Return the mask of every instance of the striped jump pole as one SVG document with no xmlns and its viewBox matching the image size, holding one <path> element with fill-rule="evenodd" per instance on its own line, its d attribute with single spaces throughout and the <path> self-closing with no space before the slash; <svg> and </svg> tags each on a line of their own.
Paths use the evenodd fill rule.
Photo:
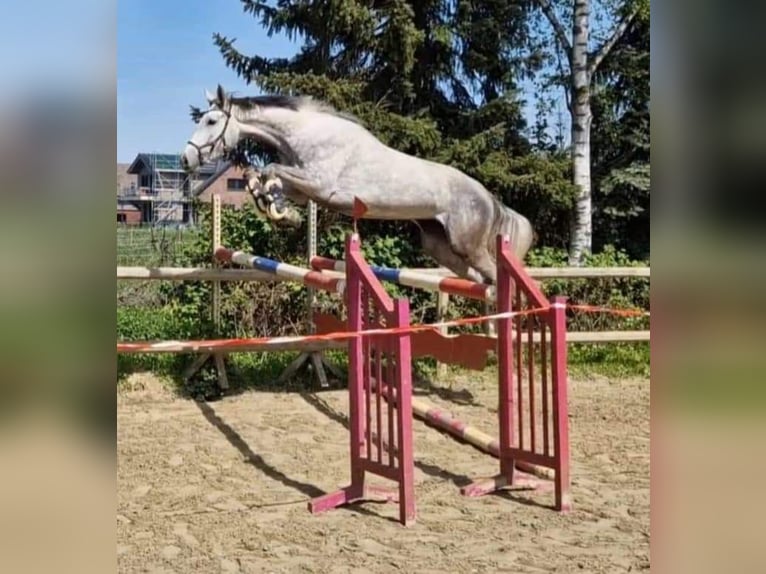
<svg viewBox="0 0 766 574">
<path fill-rule="evenodd" d="M 237 251 L 222 247 L 218 247 L 215 251 L 216 259 L 223 262 L 232 262 L 245 267 L 249 267 L 272 275 L 279 279 L 295 281 L 314 288 L 341 294 L 345 291 L 346 282 L 344 278 L 338 277 L 331 277 L 318 271 L 297 266 L 258 256 L 242 251 Z"/>
<path fill-rule="evenodd" d="M 414 417 L 421 420 L 427 425 L 444 432 L 456 439 L 466 443 L 481 451 L 499 459 L 499 440 L 474 427 L 454 418 L 451 414 L 436 407 L 426 401 L 413 396 L 411 400 L 412 413 Z M 555 473 L 552 469 L 536 465 L 525 461 L 517 460 L 514 466 L 519 470 L 542 479 L 555 480 Z M 373 390 L 377 390 L 377 383 L 373 380 Z M 389 390 L 384 384 L 384 392 Z M 394 402 L 397 396 L 394 394 Z"/>
<path fill-rule="evenodd" d="M 499 458 L 499 443 L 497 439 L 461 421 L 454 418 L 448 413 L 439 409 L 413 396 L 412 401 L 413 415 L 430 425 L 449 434 L 494 457 Z M 516 461 L 515 466 L 522 471 L 544 479 L 553 480 L 556 474 L 550 469 L 531 464 L 523 461 Z"/>
<path fill-rule="evenodd" d="M 443 277 L 436 275 L 408 269 L 400 269 L 370 265 L 370 269 L 379 280 L 431 291 L 440 292 L 486 301 L 495 301 L 495 290 L 493 286 L 483 284 L 460 278 L 448 277 Z M 323 270 L 341 272 L 345 272 L 345 261 L 316 256 L 312 258 L 310 263 L 312 268 L 319 271 Z"/>
</svg>

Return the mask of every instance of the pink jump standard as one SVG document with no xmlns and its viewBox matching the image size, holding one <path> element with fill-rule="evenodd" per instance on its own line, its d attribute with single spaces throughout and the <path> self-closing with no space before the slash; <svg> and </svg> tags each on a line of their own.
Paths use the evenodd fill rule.
<svg viewBox="0 0 766 574">
<path fill-rule="evenodd" d="M 354 337 L 348 344 L 349 364 L 350 459 L 351 484 L 335 492 L 314 499 L 307 505 L 312 514 L 355 502 L 382 496 L 389 501 L 398 499 L 400 510 L 400 522 L 405 525 L 414 523 L 416 515 L 414 493 L 414 469 L 412 427 L 412 399 L 410 335 L 406 333 L 394 335 Z M 346 280 L 348 315 L 348 331 L 353 332 L 385 327 L 409 327 L 409 302 L 405 299 L 394 301 L 387 294 L 362 257 L 358 235 L 354 234 L 346 240 Z M 398 482 L 397 494 L 364 484 L 367 472 Z M 372 384 L 373 379 L 385 384 Z"/>
<path fill-rule="evenodd" d="M 521 312 L 515 316 L 498 320 L 499 416 L 499 447 L 500 473 L 492 478 L 474 482 L 460 490 L 465 496 L 480 496 L 508 486 L 520 484 L 513 473 L 519 462 L 553 469 L 555 473 L 555 509 L 566 512 L 571 509 L 569 455 L 565 297 L 556 297 L 551 304 L 524 270 L 522 265 L 514 255 L 507 238 L 498 237 L 497 250 L 498 277 L 497 296 L 498 313 Z M 539 347 L 540 385 L 536 384 L 534 355 L 535 347 Z M 523 315 L 524 309 L 547 308 L 545 312 Z M 536 346 L 532 339 L 536 327 L 540 332 L 540 341 Z M 527 337 L 526 358 L 522 352 L 522 337 Z"/>
<path fill-rule="evenodd" d="M 498 321 L 498 338 L 492 340 L 498 359 L 499 418 L 500 437 L 496 439 L 417 398 L 411 398 L 413 414 L 435 428 L 500 459 L 500 473 L 493 477 L 477 481 L 460 490 L 465 496 L 479 496 L 506 487 L 544 486 L 527 475 L 554 481 L 556 510 L 568 511 L 571 507 L 569 464 L 565 298 L 555 298 L 552 305 L 515 256 L 507 239 L 498 236 L 497 251 L 497 288 L 476 284 L 464 279 L 445 278 L 407 269 L 396 269 L 370 265 L 369 270 L 380 280 L 432 291 L 446 292 L 475 299 L 496 301 L 498 313 L 510 313 L 514 315 Z M 314 256 L 310 262 L 313 270 L 346 271 L 346 262 Z M 413 349 L 427 349 L 433 356 L 434 344 L 447 348 L 451 343 L 446 336 L 442 342 L 419 345 L 418 340 L 432 333 L 414 333 L 412 340 Z M 466 345 L 478 344 L 467 339 Z"/>
</svg>

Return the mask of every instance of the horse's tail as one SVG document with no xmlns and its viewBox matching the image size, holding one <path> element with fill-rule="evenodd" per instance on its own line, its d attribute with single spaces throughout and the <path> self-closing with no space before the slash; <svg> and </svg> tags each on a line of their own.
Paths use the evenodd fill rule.
<svg viewBox="0 0 766 574">
<path fill-rule="evenodd" d="M 496 211 L 494 224 L 489 239 L 490 243 L 489 248 L 490 252 L 494 255 L 496 250 L 496 238 L 498 234 L 508 235 L 515 254 L 518 259 L 522 261 L 536 240 L 537 235 L 530 222 L 527 218 L 514 210 L 504 205 L 499 201 L 495 202 Z"/>
</svg>

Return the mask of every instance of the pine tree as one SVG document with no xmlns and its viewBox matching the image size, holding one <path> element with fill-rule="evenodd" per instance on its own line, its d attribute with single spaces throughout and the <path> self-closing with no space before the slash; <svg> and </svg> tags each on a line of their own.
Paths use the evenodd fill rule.
<svg viewBox="0 0 766 574">
<path fill-rule="evenodd" d="M 262 88 L 276 89 L 285 82 L 291 90 L 321 88 L 319 96 L 336 100 L 336 104 L 358 105 L 359 101 L 369 102 L 404 116 L 429 115 L 446 134 L 464 136 L 466 130 L 475 133 L 487 128 L 487 115 L 473 125 L 461 116 L 496 101 L 514 90 L 520 60 L 511 56 L 524 33 L 526 25 L 524 2 L 501 0 L 481 0 L 457 3 L 444 0 L 399 0 L 373 1 L 344 0 L 281 1 L 274 6 L 262 1 L 240 0 L 245 10 L 272 34 L 279 33 L 306 38 L 299 53 L 291 59 L 267 59 L 257 55 L 247 56 L 238 51 L 233 40 L 217 33 L 214 40 L 228 66 L 248 81 Z M 313 85 L 312 75 L 361 86 L 351 102 L 348 91 Z M 511 101 L 504 122 L 513 119 L 513 129 L 522 128 L 517 102 Z M 300 82 L 298 76 L 308 76 Z"/>
<path fill-rule="evenodd" d="M 594 248 L 610 244 L 625 249 L 635 258 L 646 259 L 649 255 L 650 146 L 650 85 L 649 66 L 650 30 L 648 14 L 639 14 L 603 63 L 594 81 L 598 89 L 594 91 L 593 104 L 594 126 L 592 141 L 594 187 Z"/>
</svg>

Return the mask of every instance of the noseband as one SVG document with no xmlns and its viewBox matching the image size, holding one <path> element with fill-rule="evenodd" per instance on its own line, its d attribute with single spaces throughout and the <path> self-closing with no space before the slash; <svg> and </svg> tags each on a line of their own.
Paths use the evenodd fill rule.
<svg viewBox="0 0 766 574">
<path fill-rule="evenodd" d="M 231 116 L 231 106 L 228 111 L 221 109 L 220 110 L 226 117 L 222 131 L 215 139 L 210 142 L 200 146 L 190 140 L 187 141 L 187 144 L 191 145 L 196 151 L 198 155 L 198 160 L 201 164 L 203 151 L 210 147 L 210 153 L 212 153 L 219 141 L 222 142 L 223 152 L 226 153 L 227 149 L 225 138 L 225 136 Z"/>
</svg>

